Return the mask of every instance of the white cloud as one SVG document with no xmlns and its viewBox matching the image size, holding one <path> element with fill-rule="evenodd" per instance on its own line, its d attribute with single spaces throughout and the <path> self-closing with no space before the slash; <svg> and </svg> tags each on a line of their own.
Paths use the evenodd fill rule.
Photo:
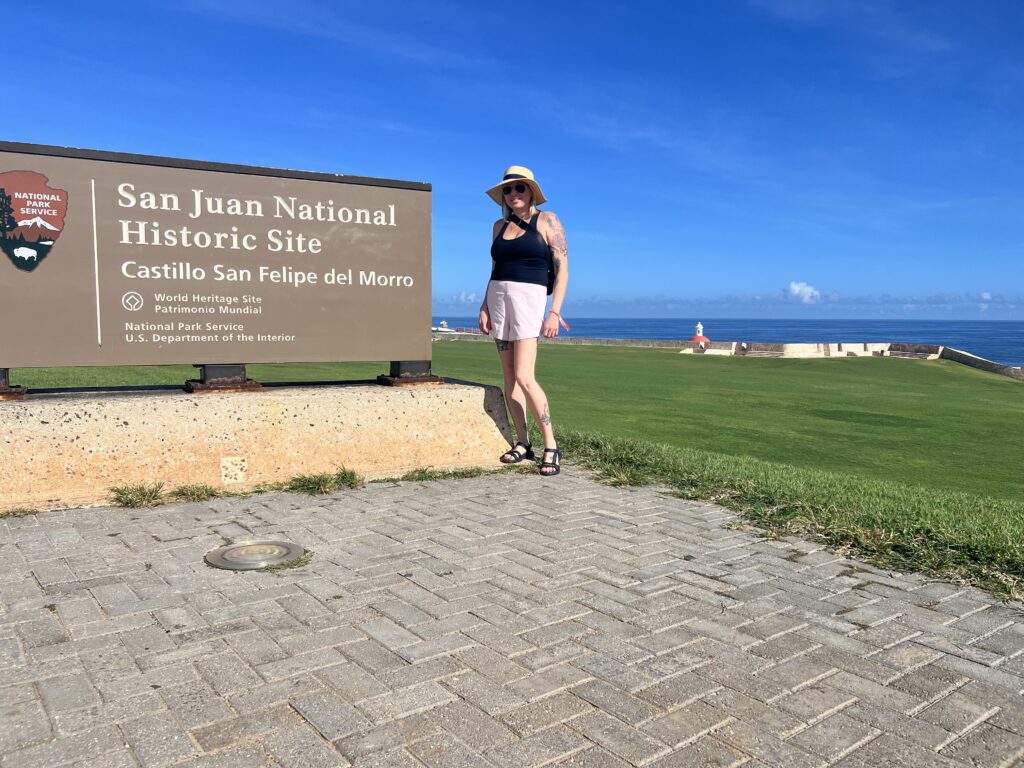
<svg viewBox="0 0 1024 768">
<path fill-rule="evenodd" d="M 985 302 L 989 302 L 992 298 L 992 293 L 985 291 L 980 294 L 980 298 Z"/>
<path fill-rule="evenodd" d="M 785 292 L 787 296 L 804 304 L 811 304 L 818 303 L 821 298 L 821 292 L 808 283 L 797 281 L 791 281 L 788 285 Z"/>
<path fill-rule="evenodd" d="M 433 296 L 433 303 L 441 305 L 455 306 L 479 304 L 482 297 L 478 292 L 462 291 L 455 294 L 447 296 Z"/>
</svg>

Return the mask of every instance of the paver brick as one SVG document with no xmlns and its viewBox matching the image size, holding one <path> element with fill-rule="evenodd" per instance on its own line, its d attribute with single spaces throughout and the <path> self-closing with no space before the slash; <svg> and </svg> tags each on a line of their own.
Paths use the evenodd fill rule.
<svg viewBox="0 0 1024 768">
<path fill-rule="evenodd" d="M 935 666 L 1005 689 L 1009 692 L 1019 694 L 1024 693 L 1024 676 L 1018 675 L 1011 672 L 992 668 L 980 663 L 955 656 L 947 655 L 934 662 Z"/>
<path fill-rule="evenodd" d="M 80 762 L 96 764 L 101 762 L 104 755 L 123 748 L 124 742 L 118 730 L 112 726 L 106 726 L 96 729 L 58 738 L 48 742 L 5 753 L 0 756 L 0 767 L 5 768 L 52 768 L 53 766 L 76 762 Z"/>
<path fill-rule="evenodd" d="M 394 599 L 383 602 L 375 603 L 373 607 L 382 614 L 403 627 L 408 628 L 433 620 L 431 616 L 417 607 L 399 599 Z"/>
<path fill-rule="evenodd" d="M 502 715 L 502 720 L 519 734 L 527 735 L 571 720 L 594 709 L 592 705 L 569 692 L 563 691 L 530 704 L 527 704 Z"/>
<path fill-rule="evenodd" d="M 728 664 L 716 662 L 700 668 L 696 674 L 727 687 L 737 690 L 751 697 L 767 703 L 775 700 L 789 693 L 787 687 L 771 679 L 770 675 L 754 676 L 747 670 Z"/>
<path fill-rule="evenodd" d="M 436 682 L 431 682 L 396 690 L 375 698 L 366 700 L 358 704 L 359 709 L 363 712 L 375 723 L 396 719 L 427 710 L 451 701 L 454 697 L 451 692 Z"/>
<path fill-rule="evenodd" d="M 704 697 L 702 701 L 777 738 L 785 739 L 805 728 L 807 724 L 795 716 L 786 712 L 778 707 L 779 700 L 769 705 L 729 688 L 723 687 Z"/>
<path fill-rule="evenodd" d="M 256 666 L 285 658 L 289 655 L 264 631 L 257 629 L 250 632 L 233 635 L 225 639 L 235 652 L 250 665 Z"/>
<path fill-rule="evenodd" d="M 258 686 L 263 682 L 261 678 L 252 668 L 233 653 L 224 653 L 197 662 L 196 667 L 205 680 L 221 695 L 226 695 Z"/>
<path fill-rule="evenodd" d="M 359 768 L 422 768 L 423 764 L 408 752 L 404 749 L 375 755 L 362 762 L 358 763 Z"/>
<path fill-rule="evenodd" d="M 516 680 L 504 686 L 527 701 L 534 701 L 590 680 L 591 676 L 585 672 L 571 665 L 560 665 L 537 672 Z"/>
<path fill-rule="evenodd" d="M 858 701 L 857 697 L 848 692 L 829 685 L 827 680 L 801 689 L 775 702 L 775 706 L 779 709 L 791 714 L 809 724 L 813 724 L 842 710 L 854 704 Z"/>
<path fill-rule="evenodd" d="M 791 737 L 789 743 L 826 758 L 830 762 L 836 761 L 876 738 L 882 732 L 842 713 L 837 713 L 815 724 Z"/>
<path fill-rule="evenodd" d="M 937 725 L 954 734 L 959 734 L 977 725 L 998 712 L 998 707 L 990 707 L 981 705 L 960 693 L 954 692 L 924 709 L 917 714 L 917 718 Z"/>
<path fill-rule="evenodd" d="M 934 724 L 861 701 L 843 710 L 843 714 L 868 724 L 885 733 L 927 748 L 934 751 L 949 743 L 951 735 L 948 731 Z"/>
<path fill-rule="evenodd" d="M 644 724 L 641 729 L 675 750 L 709 733 L 734 719 L 732 715 L 703 701 L 698 701 Z"/>
<path fill-rule="evenodd" d="M 409 752 L 430 768 L 492 768 L 491 763 L 486 760 L 477 752 L 447 733 L 439 733 L 417 742 L 408 747 Z"/>
<path fill-rule="evenodd" d="M 500 768 L 538 768 L 549 763 L 563 760 L 592 745 L 578 733 L 561 724 L 539 732 L 515 742 L 484 751 L 484 756 Z"/>
<path fill-rule="evenodd" d="M 289 700 L 292 708 L 300 715 L 327 741 L 333 741 L 369 727 L 370 723 L 357 709 L 336 694 L 327 692 L 318 692 Z"/>
<path fill-rule="evenodd" d="M 364 623 L 359 625 L 359 629 L 379 642 L 385 647 L 392 650 L 422 642 L 422 638 L 405 629 L 400 625 L 386 618 L 381 618 L 374 621 Z"/>
<path fill-rule="evenodd" d="M 574 719 L 571 723 L 571 727 L 592 741 L 631 764 L 638 766 L 643 765 L 670 752 L 672 748 L 665 743 L 649 736 L 639 729 L 631 727 L 614 717 L 601 711 L 594 711 Z"/>
<path fill-rule="evenodd" d="M 979 768 L 1003 768 L 1007 766 L 1019 765 L 1024 757 L 1024 741 L 1018 735 L 994 726 L 988 723 L 984 723 L 943 749 L 940 754 L 948 758 L 955 759 Z"/>
<path fill-rule="evenodd" d="M 738 768 L 742 766 L 753 766 L 750 756 L 723 743 L 712 736 L 705 736 L 675 751 L 651 764 L 651 768 L 692 768 L 696 766 L 703 768 Z"/>
<path fill-rule="evenodd" d="M 307 675 L 302 675 L 266 684 L 238 693 L 233 694 L 228 697 L 229 702 L 236 712 L 251 712 L 284 703 L 293 698 L 317 691 L 324 690 L 324 685 L 318 677 Z"/>
<path fill-rule="evenodd" d="M 779 739 L 768 733 L 740 720 L 734 720 L 725 724 L 715 731 L 715 738 L 737 750 L 750 755 L 768 765 L 789 768 L 823 768 L 827 761 L 823 758 Z"/>
<path fill-rule="evenodd" d="M 462 698 L 478 707 L 485 712 L 491 715 L 497 715 L 525 704 L 525 699 L 507 687 L 494 682 L 476 672 L 470 671 L 451 677 L 444 682 L 445 686 Z"/>
<path fill-rule="evenodd" d="M 459 650 L 454 654 L 458 659 L 469 667 L 499 683 L 507 683 L 524 676 L 530 672 L 517 663 L 483 645 L 476 645 L 469 648 Z"/>
<path fill-rule="evenodd" d="M 658 715 L 658 708 L 604 681 L 593 680 L 572 689 L 573 694 L 591 704 L 597 709 L 606 712 L 631 725 L 636 725 Z"/>
<path fill-rule="evenodd" d="M 362 765 L 383 753 L 400 751 L 420 740 L 435 734 L 441 730 L 436 721 L 432 719 L 430 712 L 422 712 L 387 722 L 336 741 L 334 745 L 342 755 L 355 764 Z"/>
<path fill-rule="evenodd" d="M 685 626 L 674 627 L 654 634 L 645 634 L 633 640 L 633 644 L 656 655 L 660 655 L 691 644 L 699 640 L 701 635 Z"/>
<path fill-rule="evenodd" d="M 410 662 L 414 663 L 441 656 L 452 654 L 458 651 L 475 645 L 475 641 L 461 632 L 456 632 L 428 640 L 397 649 L 398 656 Z"/>
<path fill-rule="evenodd" d="M 196 681 L 184 685 L 160 689 L 159 693 L 167 706 L 173 710 L 186 729 L 190 729 L 233 717 L 235 713 L 227 704 L 227 702 L 205 683 Z"/>
<path fill-rule="evenodd" d="M 880 707 L 894 711 L 908 714 L 919 709 L 923 703 L 917 698 L 892 687 L 883 686 L 871 681 L 846 672 L 840 672 L 828 678 L 830 685 L 850 693 L 862 700 Z"/>
<path fill-rule="evenodd" d="M 591 655 L 592 651 L 574 641 L 563 641 L 528 652 L 517 657 L 516 662 L 531 671 L 535 671 L 566 662 L 572 661 L 578 665 L 582 657 Z"/>
<path fill-rule="evenodd" d="M 912 742 L 889 733 L 884 733 L 858 751 L 857 756 L 869 765 L 883 765 L 889 768 L 964 768 L 970 764 L 949 758 Z"/>
<path fill-rule="evenodd" d="M 690 703 L 710 693 L 722 688 L 722 684 L 692 672 L 687 672 L 654 684 L 635 692 L 638 697 L 649 701 L 663 709 L 674 709 Z"/>
<path fill-rule="evenodd" d="M 121 723 L 120 728 L 132 750 L 145 768 L 166 766 L 196 753 L 196 747 L 177 723 L 171 718 L 161 715 L 153 715 Z"/>
<path fill-rule="evenodd" d="M 287 704 L 278 704 L 269 708 L 245 714 L 223 721 L 191 730 L 191 734 L 196 743 L 205 751 L 214 751 L 234 746 L 241 743 L 300 723 L 300 718 Z"/>
<path fill-rule="evenodd" d="M 432 658 L 428 660 L 409 665 L 380 675 L 381 682 L 389 688 L 403 688 L 421 683 L 446 679 L 454 675 L 467 672 L 468 668 L 456 658 L 446 655 Z"/>
<path fill-rule="evenodd" d="M 287 658 L 259 665 L 256 670 L 263 678 L 269 681 L 274 681 L 335 665 L 345 660 L 335 649 L 323 649 L 314 652 L 292 656 Z"/>
<path fill-rule="evenodd" d="M 601 748 L 594 746 L 573 754 L 565 760 L 558 763 L 560 768 L 629 768 L 629 764 Z"/>
<path fill-rule="evenodd" d="M 282 768 L 346 768 L 351 764 L 346 759 L 309 727 L 298 726 L 281 730 L 269 735 L 264 744 L 266 750 Z"/>
<path fill-rule="evenodd" d="M 891 683 L 890 687 L 903 691 L 926 702 L 942 697 L 958 689 L 968 682 L 969 678 L 933 665 L 928 665 L 912 671 Z"/>
<path fill-rule="evenodd" d="M 29 745 L 47 740 L 51 735 L 51 725 L 40 703 L 36 700 L 30 688 L 26 687 L 29 691 L 29 697 L 18 701 L 11 688 L 0 690 L 0 695 L 4 695 L 4 701 L 0 708 L 0 716 L 2 723 L 0 730 L 0 755 L 14 752 Z"/>
<path fill-rule="evenodd" d="M 429 711 L 426 716 L 447 732 L 478 750 L 490 749 L 516 740 L 516 735 L 500 721 L 462 700 L 456 700 Z"/>
<path fill-rule="evenodd" d="M 53 677 L 42 680 L 37 684 L 42 701 L 48 712 L 53 714 L 90 706 L 98 703 L 100 699 L 96 690 L 86 675 L 82 674 L 74 674 Z"/>
</svg>

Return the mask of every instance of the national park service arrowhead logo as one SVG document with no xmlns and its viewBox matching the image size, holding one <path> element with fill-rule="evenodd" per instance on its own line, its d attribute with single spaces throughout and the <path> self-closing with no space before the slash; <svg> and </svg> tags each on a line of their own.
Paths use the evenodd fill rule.
<svg viewBox="0 0 1024 768">
<path fill-rule="evenodd" d="M 0 174 L 0 248 L 18 269 L 30 272 L 34 270 L 50 252 L 62 232 L 68 204 L 68 194 L 65 190 L 50 188 L 47 176 L 31 171 L 12 171 Z"/>
</svg>

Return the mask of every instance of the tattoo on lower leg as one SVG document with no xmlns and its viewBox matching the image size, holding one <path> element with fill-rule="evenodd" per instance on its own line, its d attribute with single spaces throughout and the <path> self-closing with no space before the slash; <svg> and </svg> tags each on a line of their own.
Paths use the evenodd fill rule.
<svg viewBox="0 0 1024 768">
<path fill-rule="evenodd" d="M 510 348 L 510 341 L 497 339 L 495 341 L 497 348 L 499 352 L 508 351 Z"/>
<path fill-rule="evenodd" d="M 550 426 L 551 422 L 551 416 L 550 418 L 549 408 L 546 403 L 544 409 L 540 416 L 539 420 L 541 424 L 545 425 Z"/>
</svg>

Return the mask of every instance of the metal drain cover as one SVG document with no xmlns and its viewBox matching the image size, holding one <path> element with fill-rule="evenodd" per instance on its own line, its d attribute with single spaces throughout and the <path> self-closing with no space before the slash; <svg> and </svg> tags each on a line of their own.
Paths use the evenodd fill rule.
<svg viewBox="0 0 1024 768">
<path fill-rule="evenodd" d="M 305 554 L 304 548 L 294 543 L 283 541 L 250 541 L 231 544 L 208 552 L 205 556 L 205 561 L 213 567 L 232 570 L 253 570 L 293 560 Z"/>
</svg>

